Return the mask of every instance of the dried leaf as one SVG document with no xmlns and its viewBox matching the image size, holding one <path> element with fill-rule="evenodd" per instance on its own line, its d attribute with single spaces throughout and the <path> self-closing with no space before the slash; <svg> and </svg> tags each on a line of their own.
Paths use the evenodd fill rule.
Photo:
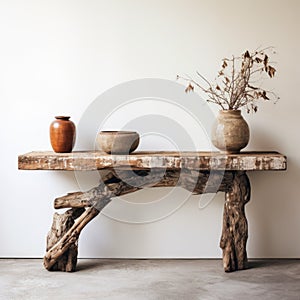
<svg viewBox="0 0 300 300">
<path fill-rule="evenodd" d="M 262 91 L 261 96 L 262 98 L 266 100 L 270 100 L 267 96 L 267 95 L 266 91 Z"/>
<path fill-rule="evenodd" d="M 216 87 L 217 90 L 221 90 L 221 89 L 218 84 Z"/>
<path fill-rule="evenodd" d="M 228 65 L 224 59 L 223 62 L 222 67 L 223 69 L 227 67 Z"/>
<path fill-rule="evenodd" d="M 260 63 L 262 62 L 262 59 L 258 57 L 255 57 L 255 62 Z"/>
<path fill-rule="evenodd" d="M 250 55 L 248 49 L 244 54 L 244 58 L 250 58 Z"/>
<path fill-rule="evenodd" d="M 252 86 L 253 85 L 248 84 L 248 87 L 254 90 L 258 90 L 260 88 L 256 87 Z"/>
<path fill-rule="evenodd" d="M 187 93 L 193 91 L 194 91 L 194 86 L 191 85 L 191 83 L 186 87 L 185 92 Z"/>
<path fill-rule="evenodd" d="M 271 78 L 275 76 L 276 69 L 271 66 L 268 66 L 268 72 L 267 70 L 269 77 L 270 75 L 270 79 Z"/>
<path fill-rule="evenodd" d="M 268 57 L 265 53 L 264 60 L 264 64 L 266 68 L 268 64 Z"/>
</svg>

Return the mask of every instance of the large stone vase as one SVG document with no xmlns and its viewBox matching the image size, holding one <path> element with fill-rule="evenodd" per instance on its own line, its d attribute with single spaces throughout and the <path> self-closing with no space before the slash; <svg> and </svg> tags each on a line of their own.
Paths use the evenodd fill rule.
<svg viewBox="0 0 300 300">
<path fill-rule="evenodd" d="M 217 119 L 213 126 L 212 131 L 212 142 L 214 146 L 224 153 L 239 153 L 241 149 L 245 148 L 249 141 L 249 129 L 248 125 L 242 115 L 240 110 L 220 110 Z"/>
</svg>

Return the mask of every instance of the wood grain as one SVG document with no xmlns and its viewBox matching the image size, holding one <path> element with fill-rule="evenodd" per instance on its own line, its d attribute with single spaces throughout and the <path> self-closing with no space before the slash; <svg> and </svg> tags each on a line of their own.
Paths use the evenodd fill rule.
<svg viewBox="0 0 300 300">
<path fill-rule="evenodd" d="M 247 258 L 246 245 L 248 237 L 248 225 L 245 213 L 244 205 L 250 201 L 250 183 L 248 177 L 245 172 L 235 172 L 233 178 L 232 182 L 225 194 L 225 200 L 223 216 L 223 225 L 222 234 L 220 242 L 220 246 L 223 250 L 223 264 L 225 272 L 230 272 L 247 268 Z"/>
<path fill-rule="evenodd" d="M 60 170 L 75 171 L 98 170 L 109 168 L 140 169 L 150 169 L 154 168 L 173 169 L 215 170 L 237 170 L 248 171 L 271 170 L 285 170 L 287 166 L 286 157 L 280 153 L 274 152 L 242 152 L 238 154 L 223 154 L 218 152 L 136 152 L 129 155 L 110 155 L 102 152 L 94 151 L 64 153 L 44 152 L 32 152 L 18 156 L 18 167 L 22 170 Z"/>
<path fill-rule="evenodd" d="M 65 234 L 67 233 L 70 228 L 74 225 L 76 219 L 85 211 L 83 208 L 72 208 L 62 214 L 55 213 L 53 217 L 53 221 L 52 226 L 47 236 L 47 251 L 51 249 L 61 238 Z M 49 267 L 49 270 L 54 271 L 64 271 L 71 272 L 75 271 L 77 262 L 78 246 L 78 241 L 73 242 L 75 243 L 70 244 L 67 250 L 58 258 L 54 264 Z"/>
</svg>

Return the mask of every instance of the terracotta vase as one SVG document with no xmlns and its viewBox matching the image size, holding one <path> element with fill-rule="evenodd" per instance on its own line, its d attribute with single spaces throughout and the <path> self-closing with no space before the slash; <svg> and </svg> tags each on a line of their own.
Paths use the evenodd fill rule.
<svg viewBox="0 0 300 300">
<path fill-rule="evenodd" d="M 75 142 L 76 133 L 76 129 L 74 123 L 68 119 L 71 117 L 65 116 L 55 116 L 56 120 L 53 121 L 50 126 L 50 139 L 53 150 L 58 153 L 67 153 L 72 152 L 73 147 Z"/>
<path fill-rule="evenodd" d="M 220 150 L 225 153 L 239 153 L 241 149 L 245 148 L 249 141 L 249 129 L 248 125 L 241 114 L 241 110 L 221 110 L 214 125 L 212 129 L 212 142 L 214 146 Z"/>
</svg>

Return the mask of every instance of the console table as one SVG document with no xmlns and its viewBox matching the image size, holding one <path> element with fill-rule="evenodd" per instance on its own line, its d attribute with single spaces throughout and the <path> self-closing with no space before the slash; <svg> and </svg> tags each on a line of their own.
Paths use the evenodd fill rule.
<svg viewBox="0 0 300 300">
<path fill-rule="evenodd" d="M 247 267 L 247 259 L 246 244 L 248 236 L 248 228 L 244 208 L 245 204 L 250 200 L 250 184 L 246 171 L 255 171 L 286 170 L 287 165 L 286 156 L 276 152 L 242 152 L 238 154 L 224 154 L 217 152 L 135 152 L 129 155 L 109 155 L 102 152 L 92 151 L 84 152 L 60 153 L 48 152 L 32 152 L 18 156 L 18 168 L 24 170 L 51 170 L 84 171 L 98 170 L 101 177 L 99 185 L 87 191 L 74 192 L 55 199 L 54 204 L 55 209 L 66 208 L 71 208 L 62 214 L 54 213 L 52 226 L 47 238 L 47 251 L 44 258 L 44 265 L 47 270 L 75 271 L 77 262 L 78 240 L 81 230 L 108 205 L 113 197 L 131 193 L 146 187 L 166 187 L 179 186 L 195 194 L 225 192 L 225 200 L 223 218 L 223 226 L 220 245 L 223 251 L 223 265 L 226 272 L 244 269 Z"/>
</svg>

